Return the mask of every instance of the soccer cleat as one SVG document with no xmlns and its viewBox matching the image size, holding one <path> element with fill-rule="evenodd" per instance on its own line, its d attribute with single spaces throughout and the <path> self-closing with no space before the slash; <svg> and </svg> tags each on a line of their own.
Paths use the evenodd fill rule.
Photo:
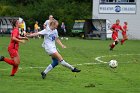
<svg viewBox="0 0 140 93">
<path fill-rule="evenodd" d="M 121 41 L 121 45 L 123 45 L 123 41 Z"/>
<path fill-rule="evenodd" d="M 13 74 L 9 75 L 12 76 L 16 76 Z"/>
<path fill-rule="evenodd" d="M 46 75 L 43 71 L 42 73 L 41 71 L 42 79 L 45 79 Z"/>
<path fill-rule="evenodd" d="M 113 51 L 113 48 L 110 48 L 110 51 Z"/>
<path fill-rule="evenodd" d="M 4 56 L 0 56 L 0 61 L 4 61 Z"/>
<path fill-rule="evenodd" d="M 74 72 L 79 72 L 82 71 L 77 69 L 77 68 L 75 68 L 71 71 Z"/>
<path fill-rule="evenodd" d="M 110 49 L 110 51 L 113 51 L 112 45 L 109 45 Z"/>
</svg>

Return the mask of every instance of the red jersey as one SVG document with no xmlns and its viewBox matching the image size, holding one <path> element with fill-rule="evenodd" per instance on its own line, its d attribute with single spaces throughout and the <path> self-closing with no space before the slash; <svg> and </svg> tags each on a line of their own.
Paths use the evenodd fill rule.
<svg viewBox="0 0 140 93">
<path fill-rule="evenodd" d="M 20 38 L 19 37 L 19 32 L 18 28 L 14 28 L 12 31 L 11 35 L 11 39 L 10 43 L 8 47 L 8 49 L 13 49 L 18 50 L 19 44 L 20 43 L 13 40 L 12 41 L 12 37 Z"/>
<path fill-rule="evenodd" d="M 125 35 L 127 30 L 127 25 L 124 25 L 123 27 L 124 31 L 123 30 L 122 34 Z"/>
<path fill-rule="evenodd" d="M 121 26 L 116 24 L 113 24 L 111 28 L 114 30 L 112 34 L 116 35 L 118 38 L 118 32 L 119 30 L 123 30 Z"/>
</svg>

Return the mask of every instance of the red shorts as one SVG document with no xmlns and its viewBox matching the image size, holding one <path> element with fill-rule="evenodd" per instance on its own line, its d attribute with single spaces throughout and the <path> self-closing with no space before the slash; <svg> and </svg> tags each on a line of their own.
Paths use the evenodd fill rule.
<svg viewBox="0 0 140 93">
<path fill-rule="evenodd" d="M 118 36 L 114 34 L 112 34 L 112 38 L 114 41 L 118 41 Z"/>
<path fill-rule="evenodd" d="M 9 52 L 11 58 L 17 57 L 18 55 L 18 50 L 14 49 L 8 49 L 8 53 Z"/>
</svg>

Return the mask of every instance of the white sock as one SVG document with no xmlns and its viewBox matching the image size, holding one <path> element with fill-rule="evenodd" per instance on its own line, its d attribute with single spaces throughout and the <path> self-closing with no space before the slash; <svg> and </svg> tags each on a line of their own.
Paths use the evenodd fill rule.
<svg viewBox="0 0 140 93">
<path fill-rule="evenodd" d="M 72 70 L 74 70 L 74 67 L 63 60 L 60 62 L 63 66 L 64 66 Z"/>
<path fill-rule="evenodd" d="M 52 65 L 51 64 L 45 69 L 44 73 L 46 74 L 51 70 L 53 69 Z"/>
</svg>

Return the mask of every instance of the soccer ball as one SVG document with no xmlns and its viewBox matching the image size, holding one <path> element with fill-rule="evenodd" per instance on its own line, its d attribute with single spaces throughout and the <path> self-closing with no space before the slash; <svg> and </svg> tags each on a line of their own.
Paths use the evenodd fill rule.
<svg viewBox="0 0 140 93">
<path fill-rule="evenodd" d="M 118 65 L 117 61 L 116 60 L 112 60 L 109 62 L 109 66 L 112 68 L 116 68 Z"/>
</svg>

